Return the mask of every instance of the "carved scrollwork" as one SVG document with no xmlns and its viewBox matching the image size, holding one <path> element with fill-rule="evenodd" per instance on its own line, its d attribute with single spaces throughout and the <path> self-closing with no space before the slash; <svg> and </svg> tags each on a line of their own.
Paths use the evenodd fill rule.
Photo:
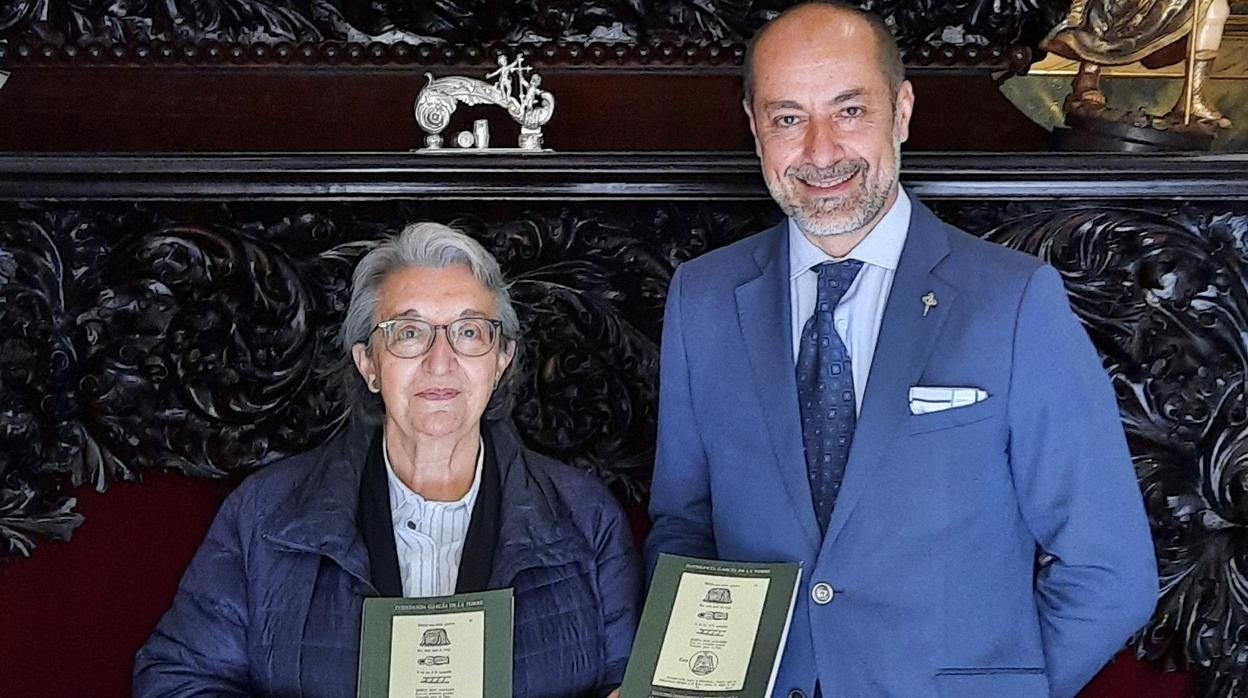
<svg viewBox="0 0 1248 698">
<path fill-rule="evenodd" d="M 86 481 L 98 466 L 79 426 L 68 415 L 73 397 L 61 376 L 75 371 L 76 356 L 65 330 L 66 309 L 61 280 L 65 274 L 64 262 L 50 232 L 36 221 L 23 221 L 0 228 L 0 341 L 0 536 L 6 552 L 28 554 L 39 536 L 65 541 L 82 519 L 71 511 L 76 501 L 65 493 L 72 486 Z"/>
<path fill-rule="evenodd" d="M 241 473 L 321 442 L 345 421 L 345 404 L 337 374 L 348 366 L 334 336 L 347 304 L 354 263 L 381 237 L 414 220 L 445 220 L 480 238 L 498 256 L 513 285 L 524 336 L 516 422 L 532 446 L 600 475 L 624 497 L 644 495 L 654 440 L 658 323 L 673 263 L 762 227 L 751 207 L 620 206 L 580 211 L 554 207 L 512 213 L 494 223 L 450 209 L 411 205 L 252 205 L 240 204 L 188 207 L 172 205 L 28 205 L 0 209 L 0 487 L 0 555 L 25 554 L 41 537 L 67 538 L 80 520 L 65 492 L 86 482 L 99 489 L 158 467 L 207 478 Z"/>
<path fill-rule="evenodd" d="M 650 479 L 656 426 L 658 343 L 667 285 L 675 263 L 763 228 L 769 221 L 770 208 L 731 206 L 717 211 L 703 206 L 662 205 L 625 209 L 555 209 L 526 213 L 511 222 L 490 225 L 474 217 L 457 217 L 450 223 L 477 236 L 497 255 L 513 286 L 525 336 L 520 368 L 523 376 L 515 418 L 532 447 L 595 473 L 631 499 L 645 493 Z"/>
<path fill-rule="evenodd" d="M 1190 206 L 1060 210 L 1039 204 L 995 208 L 980 206 L 948 209 L 953 220 L 975 221 L 987 238 L 1040 256 L 1062 272 L 1072 305 L 1102 355 L 1114 384 L 1151 524 L 1159 563 L 1161 598 L 1152 621 L 1133 643 L 1140 658 L 1185 662 L 1198 670 L 1201 696 L 1237 696 L 1248 678 L 1248 594 L 1243 570 L 1248 570 L 1248 342 L 1248 286 L 1245 282 L 1244 242 L 1248 229 L 1248 211 L 1240 207 L 1213 213 Z"/>
<path fill-rule="evenodd" d="M 487 4 L 476 0 L 446 0 L 435 3 L 411 3 L 391 0 L 363 3 L 340 0 L 171 0 L 159 3 L 108 3 L 83 0 L 12 0 L 0 13 L 0 38 L 14 45 L 10 58 L 64 61 L 226 61 L 403 62 L 431 57 L 442 63 L 492 53 L 481 48 L 544 44 L 558 62 L 672 62 L 717 63 L 726 45 L 737 45 L 730 53 L 739 61 L 741 45 L 764 23 L 796 0 L 671 0 L 643 5 L 625 0 L 594 0 L 585 4 L 550 0 Z M 941 62 L 946 56 L 960 65 L 973 65 L 1012 56 L 1011 49 L 1035 45 L 1064 12 L 1064 4 L 1051 0 L 1014 0 L 1005 3 L 980 0 L 862 0 L 859 4 L 884 16 L 909 54 L 918 62 Z"/>
<path fill-rule="evenodd" d="M 291 259 L 268 243 L 245 233 L 163 219 L 150 209 L 87 210 L 22 208 L 0 222 L 0 247 L 14 262 L 15 273 L 5 275 L 0 325 L 7 340 L 0 361 L 0 411 L 6 415 L 0 437 L 5 443 L 0 502 L 12 519 L 52 517 L 41 532 L 64 538 L 80 520 L 69 512 L 72 502 L 54 494 L 87 482 L 102 492 L 115 479 L 134 479 L 146 468 L 175 468 L 194 475 L 215 477 L 262 464 L 317 442 L 341 422 L 332 386 L 307 391 L 329 358 L 321 313 L 314 302 L 317 279 L 305 279 Z M 27 552 L 33 542 L 12 532 L 24 528 L 20 522 L 1 531 L 9 552 Z"/>
<path fill-rule="evenodd" d="M 439 134 L 449 125 L 452 115 L 456 109 L 458 101 L 454 95 L 439 90 L 426 88 L 421 93 L 413 108 L 416 123 L 426 132 L 432 134 Z M 434 87 L 435 81 L 431 74 L 427 74 L 428 88 Z M 441 80 L 462 80 L 462 78 L 445 78 Z"/>
<path fill-rule="evenodd" d="M 985 46 L 996 43 L 1035 45 L 1044 34 L 1064 16 L 1065 4 L 1038 0 L 1010 0 L 1003 2 L 990 2 L 985 0 L 871 0 L 860 4 L 879 13 L 889 21 L 901 43 L 915 46 L 941 43 L 954 46 L 969 45 Z"/>
<path fill-rule="evenodd" d="M 208 204 L 56 203 L 0 206 L 0 542 L 6 555 L 20 555 L 45 538 L 66 538 L 80 521 L 68 492 L 76 484 L 106 485 L 160 467 L 211 477 L 246 470 L 321 442 L 343 421 L 343 404 L 335 374 L 345 366 L 333 334 L 345 310 L 353 264 L 380 237 L 414 220 L 439 220 L 467 230 L 498 257 L 513 286 L 524 335 L 515 418 L 528 444 L 604 477 L 625 497 L 644 494 L 654 443 L 657 347 L 666 286 L 674 265 L 767 226 L 777 213 L 762 203 L 484 203 L 466 213 L 461 203 L 231 203 Z M 942 218 L 989 239 L 1039 256 L 1061 271 L 1072 302 L 1112 376 L 1154 534 L 1163 590 L 1156 615 L 1134 643 L 1138 655 L 1198 666 L 1201 696 L 1231 696 L 1248 680 L 1248 596 L 1242 570 L 1248 569 L 1248 282 L 1248 208 L 1239 204 L 1123 203 L 1115 207 L 988 201 L 935 205 Z"/>
</svg>

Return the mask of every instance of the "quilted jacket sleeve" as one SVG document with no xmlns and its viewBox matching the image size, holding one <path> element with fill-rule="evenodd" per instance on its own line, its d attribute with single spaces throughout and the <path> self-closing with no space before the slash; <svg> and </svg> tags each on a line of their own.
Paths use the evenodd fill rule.
<svg viewBox="0 0 1248 698">
<path fill-rule="evenodd" d="M 239 522 L 248 520 L 244 514 L 247 487 L 243 486 L 231 495 L 218 513 L 205 540 L 194 557 L 181 582 L 172 606 L 161 619 L 150 638 L 137 652 L 133 678 L 134 697 L 250 696 L 246 642 L 248 618 L 247 610 L 244 538 L 240 535 Z"/>
<path fill-rule="evenodd" d="M 604 695 L 622 683 L 638 622 L 641 587 L 641 564 L 632 539 L 628 521 L 614 500 L 607 494 L 596 537 L 596 563 L 604 631 L 605 662 L 603 675 L 599 683 L 600 693 Z"/>
</svg>

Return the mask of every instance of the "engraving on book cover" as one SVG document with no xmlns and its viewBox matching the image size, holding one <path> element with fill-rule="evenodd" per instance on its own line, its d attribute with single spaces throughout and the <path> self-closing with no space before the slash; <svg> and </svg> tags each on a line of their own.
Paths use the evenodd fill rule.
<svg viewBox="0 0 1248 698">
<path fill-rule="evenodd" d="M 397 616 L 393 619 L 389 687 L 389 698 L 480 698 L 484 691 L 485 647 L 485 613 L 481 611 L 448 614 Z"/>
<path fill-rule="evenodd" d="M 770 581 L 766 578 L 731 577 L 686 572 L 681 577 L 652 682 L 654 686 L 701 691 L 718 691 L 739 690 L 743 688 Z"/>
</svg>

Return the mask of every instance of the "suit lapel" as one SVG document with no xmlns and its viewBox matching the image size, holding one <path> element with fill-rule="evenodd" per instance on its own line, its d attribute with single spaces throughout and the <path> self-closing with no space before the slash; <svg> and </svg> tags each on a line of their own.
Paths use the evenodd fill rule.
<svg viewBox="0 0 1248 698">
<path fill-rule="evenodd" d="M 792 501 L 792 510 L 806 533 L 812 549 L 818 549 L 821 539 L 813 509 L 802 441 L 790 327 L 790 313 L 787 224 L 787 219 L 764 233 L 765 238 L 754 255 L 760 274 L 736 287 L 736 299 L 740 328 L 743 335 L 759 401 L 770 437 L 781 481 Z"/>
<path fill-rule="evenodd" d="M 857 424 L 843 483 L 824 540 L 825 544 L 836 540 L 874 473 L 880 469 L 879 461 L 897 429 L 909 418 L 908 392 L 924 368 L 956 297 L 956 289 L 933 274 L 936 265 L 949 254 L 948 238 L 944 225 L 922 204 L 913 199 L 910 227 L 884 313 L 862 406 Z M 934 293 L 938 303 L 924 315 L 923 295 Z"/>
</svg>

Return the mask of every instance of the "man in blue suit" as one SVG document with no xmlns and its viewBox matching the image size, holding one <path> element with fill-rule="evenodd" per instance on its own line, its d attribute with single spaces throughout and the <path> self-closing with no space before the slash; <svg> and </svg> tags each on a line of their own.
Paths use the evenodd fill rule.
<svg viewBox="0 0 1248 698">
<path fill-rule="evenodd" d="M 776 227 L 680 266 L 670 286 L 663 334 L 659 438 L 647 552 L 652 567 L 659 552 L 741 561 L 800 561 L 804 575 L 777 681 L 777 696 L 1073 696 L 1152 614 L 1157 590 L 1152 543 L 1112 391 L 1097 355 L 1068 305 L 1059 274 L 1034 258 L 987 243 L 944 224 L 898 186 L 898 163 L 915 99 L 894 42 L 880 20 L 844 5 L 806 4 L 784 13 L 756 36 L 747 57 L 746 108 L 769 190 L 789 218 Z"/>
</svg>

